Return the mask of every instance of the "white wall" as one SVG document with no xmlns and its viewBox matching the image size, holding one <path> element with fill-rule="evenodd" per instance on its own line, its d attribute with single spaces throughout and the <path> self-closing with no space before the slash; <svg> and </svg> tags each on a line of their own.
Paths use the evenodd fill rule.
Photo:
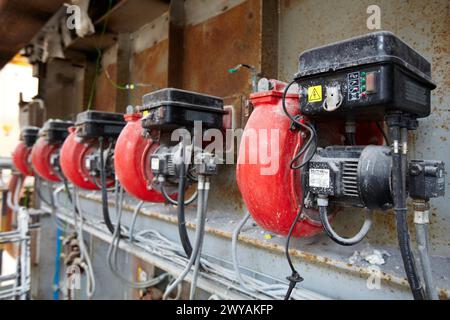
<svg viewBox="0 0 450 320">
<path fill-rule="evenodd" d="M 0 72 L 0 156 L 10 156 L 18 140 L 20 132 L 18 116 L 19 116 L 19 95 L 22 91 L 24 100 L 28 101 L 37 94 L 38 80 L 32 76 L 32 67 L 28 65 L 8 63 Z"/>
</svg>

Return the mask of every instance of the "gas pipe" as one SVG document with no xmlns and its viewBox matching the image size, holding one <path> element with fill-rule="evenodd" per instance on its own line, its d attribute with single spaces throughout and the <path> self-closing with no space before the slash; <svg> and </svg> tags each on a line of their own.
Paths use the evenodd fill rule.
<svg viewBox="0 0 450 320">
<path fill-rule="evenodd" d="M 127 123 L 121 132 L 116 142 L 114 163 L 116 176 L 125 190 L 129 193 L 141 200 L 151 202 L 166 202 L 161 193 L 152 186 L 153 175 L 151 170 L 150 159 L 151 155 L 158 149 L 159 143 L 153 141 L 149 138 L 147 139 L 142 136 L 143 130 L 141 123 L 141 113 L 132 113 L 124 116 Z"/>
</svg>

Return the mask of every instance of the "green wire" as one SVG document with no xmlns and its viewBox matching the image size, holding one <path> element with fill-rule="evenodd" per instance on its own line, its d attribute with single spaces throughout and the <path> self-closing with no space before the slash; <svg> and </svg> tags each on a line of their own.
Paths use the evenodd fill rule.
<svg viewBox="0 0 450 320">
<path fill-rule="evenodd" d="M 103 26 L 102 31 L 100 36 L 99 47 L 96 48 L 97 52 L 97 56 L 95 70 L 95 74 L 91 88 L 91 90 L 88 103 L 87 110 L 90 110 L 92 106 L 93 99 L 96 91 L 96 82 L 98 78 L 99 73 L 99 69 L 102 55 L 102 51 L 100 48 L 102 43 L 103 37 L 106 31 L 107 22 L 109 17 L 108 14 L 112 6 L 112 0 L 109 0 L 108 8 L 106 12 L 106 17 Z"/>
<path fill-rule="evenodd" d="M 111 85 L 120 90 L 133 90 L 135 89 L 135 85 L 134 84 L 126 85 L 120 85 L 115 82 L 110 76 L 107 70 L 105 70 L 106 76 L 109 81 L 111 84 Z"/>
</svg>

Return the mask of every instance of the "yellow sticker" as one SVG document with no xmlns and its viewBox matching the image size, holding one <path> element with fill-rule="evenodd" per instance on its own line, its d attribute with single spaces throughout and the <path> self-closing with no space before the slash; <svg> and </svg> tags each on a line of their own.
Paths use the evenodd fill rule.
<svg viewBox="0 0 450 320">
<path fill-rule="evenodd" d="M 308 89 L 308 102 L 318 102 L 322 101 L 322 86 L 320 85 L 316 86 L 310 87 Z"/>
<path fill-rule="evenodd" d="M 147 117 L 145 116 L 149 115 L 150 112 L 148 110 L 144 110 L 146 111 L 143 111 L 143 117 Z"/>
</svg>

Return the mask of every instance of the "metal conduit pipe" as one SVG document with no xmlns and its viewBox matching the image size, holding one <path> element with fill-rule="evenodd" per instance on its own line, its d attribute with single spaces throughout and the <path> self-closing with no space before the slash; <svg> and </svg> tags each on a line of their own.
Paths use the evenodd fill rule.
<svg viewBox="0 0 450 320">
<path fill-rule="evenodd" d="M 433 300 L 439 300 L 439 296 L 434 283 L 429 255 L 429 205 L 428 201 L 424 201 L 414 200 L 414 221 L 416 233 L 416 238 L 419 254 L 420 262 L 424 278 L 426 294 L 428 299 Z"/>
</svg>

